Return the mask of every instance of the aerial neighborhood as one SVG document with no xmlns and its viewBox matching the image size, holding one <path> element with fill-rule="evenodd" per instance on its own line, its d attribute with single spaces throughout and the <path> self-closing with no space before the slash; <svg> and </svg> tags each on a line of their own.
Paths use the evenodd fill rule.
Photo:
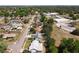
<svg viewBox="0 0 79 59">
<path fill-rule="evenodd" d="M 11 6 L 13 7 L 8 6 L 6 7 L 1 7 L 0 10 L 0 53 L 78 53 L 79 51 L 79 7 L 77 6 L 38 6 L 38 7 L 36 6 L 32 7 L 28 6 L 30 7 L 25 6 L 27 7 L 21 7 L 15 6 L 17 7 Z"/>
</svg>

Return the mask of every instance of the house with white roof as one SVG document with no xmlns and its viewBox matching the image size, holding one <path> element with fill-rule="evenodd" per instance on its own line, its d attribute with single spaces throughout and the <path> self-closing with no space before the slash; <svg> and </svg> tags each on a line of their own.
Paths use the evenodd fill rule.
<svg viewBox="0 0 79 59">
<path fill-rule="evenodd" d="M 52 13 L 50 12 L 46 13 L 42 13 L 47 16 L 52 16 L 59 15 L 59 13 L 55 12 Z"/>
<path fill-rule="evenodd" d="M 16 34 L 14 33 L 4 33 L 3 36 L 3 38 L 11 38 L 16 36 Z"/>
<path fill-rule="evenodd" d="M 35 32 L 37 33 L 33 36 L 35 36 L 35 41 L 34 39 L 29 47 L 29 50 L 31 53 L 42 52 L 44 51 L 44 48 L 42 40 L 43 38 L 42 39 L 42 34 L 39 32 Z"/>
<path fill-rule="evenodd" d="M 37 40 L 34 40 L 31 44 L 29 48 L 29 50 L 31 53 L 42 52 L 43 50 L 43 43 L 41 43 Z"/>
<path fill-rule="evenodd" d="M 49 19 L 58 15 L 60 14 L 56 12 L 51 13 L 49 12 L 47 13 L 43 13 L 43 16 L 44 14 L 46 18 Z"/>
</svg>

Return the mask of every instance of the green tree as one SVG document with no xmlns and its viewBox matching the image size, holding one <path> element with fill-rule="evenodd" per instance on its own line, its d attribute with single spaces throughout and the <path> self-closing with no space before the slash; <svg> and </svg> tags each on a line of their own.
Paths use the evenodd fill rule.
<svg viewBox="0 0 79 59">
<path fill-rule="evenodd" d="M 54 39 L 50 38 L 48 42 L 48 49 L 50 53 L 57 53 L 58 51 L 58 50 L 55 46 L 55 44 L 54 46 L 55 42 Z"/>
<path fill-rule="evenodd" d="M 7 45 L 3 43 L 0 43 L 0 51 L 1 53 L 5 52 L 6 48 L 7 50 Z"/>
<path fill-rule="evenodd" d="M 41 13 L 41 17 L 40 21 L 43 22 L 45 18 L 46 17 L 42 14 Z"/>
<path fill-rule="evenodd" d="M 32 34 L 35 33 L 35 29 L 33 28 L 31 28 L 30 31 Z"/>
<path fill-rule="evenodd" d="M 70 12 L 69 16 L 72 17 L 75 15 L 71 13 Z"/>
<path fill-rule="evenodd" d="M 74 43 L 74 52 L 77 53 L 79 52 L 79 40 L 76 40 Z"/>
<path fill-rule="evenodd" d="M 53 22 L 54 22 L 52 18 L 50 19 L 48 19 L 47 23 L 49 24 L 53 24 Z"/>
<path fill-rule="evenodd" d="M 58 47 L 58 51 L 61 53 L 78 53 L 79 51 L 79 40 L 75 40 L 72 38 L 67 38 L 69 39 L 64 38 L 61 43 L 62 44 Z"/>
</svg>

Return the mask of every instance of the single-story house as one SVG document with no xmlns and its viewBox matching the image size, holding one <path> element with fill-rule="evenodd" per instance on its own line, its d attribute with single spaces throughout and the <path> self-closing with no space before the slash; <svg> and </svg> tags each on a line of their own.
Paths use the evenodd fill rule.
<svg viewBox="0 0 79 59">
<path fill-rule="evenodd" d="M 0 29 L 9 30 L 11 30 L 11 26 L 6 24 L 0 24 Z"/>
<path fill-rule="evenodd" d="M 22 29 L 23 24 L 22 23 L 20 20 L 11 20 L 9 23 L 10 27 L 11 26 L 13 27 L 11 28 Z"/>
<path fill-rule="evenodd" d="M 60 14 L 56 12 L 51 13 L 49 12 L 47 13 L 43 13 L 43 16 L 44 14 L 46 18 L 49 19 L 54 17 Z"/>
<path fill-rule="evenodd" d="M 11 38 L 16 36 L 16 34 L 14 33 L 4 33 L 3 36 L 3 38 Z"/>
<path fill-rule="evenodd" d="M 34 40 L 31 44 L 29 48 L 29 50 L 31 53 L 42 52 L 43 50 L 43 43 L 41 43 L 37 40 Z"/>
<path fill-rule="evenodd" d="M 59 15 L 59 13 L 55 12 L 51 13 L 50 12 L 46 13 L 42 13 L 47 16 L 52 16 Z"/>
</svg>

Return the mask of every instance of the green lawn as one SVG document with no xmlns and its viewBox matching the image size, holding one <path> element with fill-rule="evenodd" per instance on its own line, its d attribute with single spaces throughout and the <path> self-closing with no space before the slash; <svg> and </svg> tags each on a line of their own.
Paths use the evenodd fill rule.
<svg viewBox="0 0 79 59">
<path fill-rule="evenodd" d="M 79 30 L 79 24 L 77 24 L 76 23 L 75 28 Z"/>
<path fill-rule="evenodd" d="M 32 41 L 32 39 L 30 37 L 29 39 L 25 41 L 23 48 L 26 49 L 27 48 L 28 49 Z"/>
<path fill-rule="evenodd" d="M 2 29 L 1 30 L 0 28 L 0 33 L 2 33 L 6 31 Z"/>
</svg>

